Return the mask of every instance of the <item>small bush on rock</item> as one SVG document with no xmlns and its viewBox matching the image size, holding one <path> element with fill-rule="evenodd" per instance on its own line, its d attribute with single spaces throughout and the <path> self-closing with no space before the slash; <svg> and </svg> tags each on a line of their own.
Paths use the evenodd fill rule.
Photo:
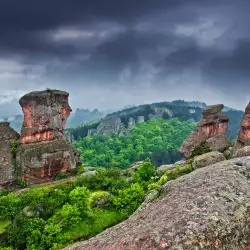
<svg viewBox="0 0 250 250">
<path fill-rule="evenodd" d="M 111 196 L 111 198 L 110 198 L 113 205 L 116 209 L 122 212 L 129 214 L 131 214 L 139 207 L 143 200 L 144 196 L 144 191 L 142 187 L 137 183 L 136 184 L 132 184 L 130 187 L 123 190 L 119 190 L 117 196 Z"/>
</svg>

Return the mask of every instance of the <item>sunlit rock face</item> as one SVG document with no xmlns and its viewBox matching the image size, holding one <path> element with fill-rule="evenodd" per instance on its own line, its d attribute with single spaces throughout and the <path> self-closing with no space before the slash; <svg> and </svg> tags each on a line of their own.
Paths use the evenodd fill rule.
<svg viewBox="0 0 250 250">
<path fill-rule="evenodd" d="M 202 120 L 198 123 L 194 132 L 192 132 L 185 142 L 184 142 L 179 151 L 183 157 L 188 158 L 192 155 L 194 151 L 198 149 L 201 145 L 207 143 L 211 148 L 211 152 L 214 148 L 216 146 L 216 150 L 223 151 L 231 144 L 227 138 L 228 128 L 228 124 L 229 118 L 225 113 L 221 112 L 225 105 L 221 104 L 215 105 L 209 106 L 203 110 L 203 116 Z M 214 142 L 212 138 L 215 139 L 217 146 Z M 217 145 L 221 143 L 221 145 Z"/>
<path fill-rule="evenodd" d="M 10 122 L 0 122 L 0 185 L 4 184 L 9 183 L 15 180 L 16 180 L 17 177 L 15 169 L 15 153 L 14 149 L 15 145 L 19 139 L 20 137 L 18 133 L 9 126 Z"/>
<path fill-rule="evenodd" d="M 53 180 L 58 173 L 70 171 L 76 167 L 76 154 L 70 143 L 65 139 L 63 134 L 67 119 L 70 114 L 71 109 L 68 103 L 68 98 L 69 94 L 66 92 L 55 90 L 47 90 L 45 91 L 28 93 L 19 100 L 24 114 L 24 120 L 21 135 L 21 145 L 18 150 L 17 157 L 17 161 L 23 172 L 23 177 L 30 183 L 40 183 Z"/>
<path fill-rule="evenodd" d="M 245 110 L 245 113 L 242 120 L 241 124 L 241 128 L 238 134 L 238 137 L 234 147 L 235 150 L 239 149 L 245 146 L 250 146 L 250 103 L 249 103 Z"/>
</svg>

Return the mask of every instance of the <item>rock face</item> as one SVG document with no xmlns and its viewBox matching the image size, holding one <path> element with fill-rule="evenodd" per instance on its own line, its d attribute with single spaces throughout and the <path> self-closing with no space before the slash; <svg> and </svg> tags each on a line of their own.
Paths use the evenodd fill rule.
<svg viewBox="0 0 250 250">
<path fill-rule="evenodd" d="M 15 180 L 16 179 L 16 175 L 14 170 L 15 168 L 15 152 L 12 152 L 12 148 L 14 143 L 18 141 L 20 137 L 18 133 L 9 126 L 10 122 L 0 122 L 0 183 L 1 185 Z"/>
<path fill-rule="evenodd" d="M 100 133 L 107 136 L 110 136 L 115 134 L 118 135 L 124 130 L 124 126 L 119 117 L 111 116 L 113 117 L 106 118 L 108 119 L 103 120 L 97 128 L 98 133 Z"/>
<path fill-rule="evenodd" d="M 192 162 L 192 167 L 195 169 L 208 166 L 214 164 L 214 163 L 226 160 L 225 155 L 219 152 L 214 151 L 212 152 L 206 153 L 195 157 L 193 163 Z"/>
<path fill-rule="evenodd" d="M 70 114 L 71 109 L 68 103 L 68 93 L 66 92 L 55 90 L 46 90 L 48 91 L 32 92 L 24 96 L 20 100 L 20 104 L 24 113 L 24 120 L 21 135 L 21 145 L 18 149 L 17 156 L 17 161 L 23 172 L 24 178 L 26 178 L 29 183 L 39 183 L 53 180 L 56 174 L 72 170 L 76 167 L 76 153 L 69 142 L 65 139 L 63 134 L 67 119 Z"/>
<path fill-rule="evenodd" d="M 223 152 L 226 148 L 230 146 L 230 141 L 227 139 L 228 125 L 229 118 L 226 114 L 220 111 L 223 109 L 224 105 L 221 104 L 217 105 L 213 105 L 208 107 L 203 110 L 203 116 L 202 120 L 198 123 L 194 132 L 190 134 L 189 138 L 184 142 L 179 151 L 185 158 L 189 158 L 193 153 L 196 150 L 205 143 L 211 150 L 217 150 Z"/>
<path fill-rule="evenodd" d="M 45 141 L 50 141 L 58 135 L 62 135 L 65 127 L 67 118 L 70 115 L 71 109 L 68 103 L 68 98 L 69 94 L 66 92 L 55 90 L 47 90 L 49 91 L 33 92 L 27 94 L 21 98 L 19 102 L 22 108 L 24 115 L 24 120 L 22 129 L 21 134 L 21 143 L 26 144 Z"/>
<path fill-rule="evenodd" d="M 101 250 L 150 249 L 190 250 L 197 249 L 228 249 L 232 250 L 249 249 L 250 245 L 250 187 L 249 183 L 250 171 L 250 157 L 243 158 L 220 162 L 205 168 L 198 169 L 191 173 L 169 182 L 164 185 L 162 193 L 160 197 L 152 202 L 145 203 L 127 220 L 107 230 L 93 238 L 65 248 L 68 250 L 93 250 L 97 249 Z"/>
<path fill-rule="evenodd" d="M 233 157 L 237 158 L 239 157 L 250 156 L 250 146 L 245 146 L 245 147 L 238 149 L 233 155 Z"/>
<path fill-rule="evenodd" d="M 250 146 L 250 103 L 249 103 L 245 110 L 245 113 L 242 120 L 241 124 L 241 128 L 238 134 L 238 137 L 234 147 L 234 151 L 235 150 L 239 149 L 245 146 Z"/>
</svg>

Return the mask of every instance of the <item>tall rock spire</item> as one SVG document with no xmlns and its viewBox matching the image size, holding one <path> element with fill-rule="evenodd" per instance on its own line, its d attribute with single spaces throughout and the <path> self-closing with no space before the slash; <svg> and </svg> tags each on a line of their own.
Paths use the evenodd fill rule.
<svg viewBox="0 0 250 250">
<path fill-rule="evenodd" d="M 27 179 L 29 183 L 39 183 L 53 180 L 58 173 L 70 171 L 76 167 L 76 160 L 74 150 L 69 142 L 64 138 L 63 134 L 67 119 L 70 114 L 71 109 L 68 103 L 68 99 L 69 93 L 57 90 L 44 90 L 46 91 L 32 92 L 23 96 L 19 102 L 22 108 L 24 115 L 24 120 L 21 135 L 21 145 L 18 149 L 17 158 L 19 166 L 23 172 L 23 176 Z"/>
</svg>

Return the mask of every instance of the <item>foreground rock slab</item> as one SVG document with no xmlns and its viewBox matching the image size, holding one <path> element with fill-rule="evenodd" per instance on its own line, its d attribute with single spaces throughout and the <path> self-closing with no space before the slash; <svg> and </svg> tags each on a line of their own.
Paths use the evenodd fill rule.
<svg viewBox="0 0 250 250">
<path fill-rule="evenodd" d="M 180 250 L 199 249 L 228 249 L 233 250 L 250 249 L 250 157 L 244 157 L 221 162 L 215 164 L 204 168 L 198 169 L 187 175 L 167 183 L 164 187 L 161 196 L 153 202 L 144 203 L 140 209 L 127 220 L 109 229 L 93 238 L 64 248 L 68 250 L 78 250 L 82 249 L 89 250 L 116 250 L 141 249 L 146 250 L 157 249 L 176 249 Z"/>
</svg>

